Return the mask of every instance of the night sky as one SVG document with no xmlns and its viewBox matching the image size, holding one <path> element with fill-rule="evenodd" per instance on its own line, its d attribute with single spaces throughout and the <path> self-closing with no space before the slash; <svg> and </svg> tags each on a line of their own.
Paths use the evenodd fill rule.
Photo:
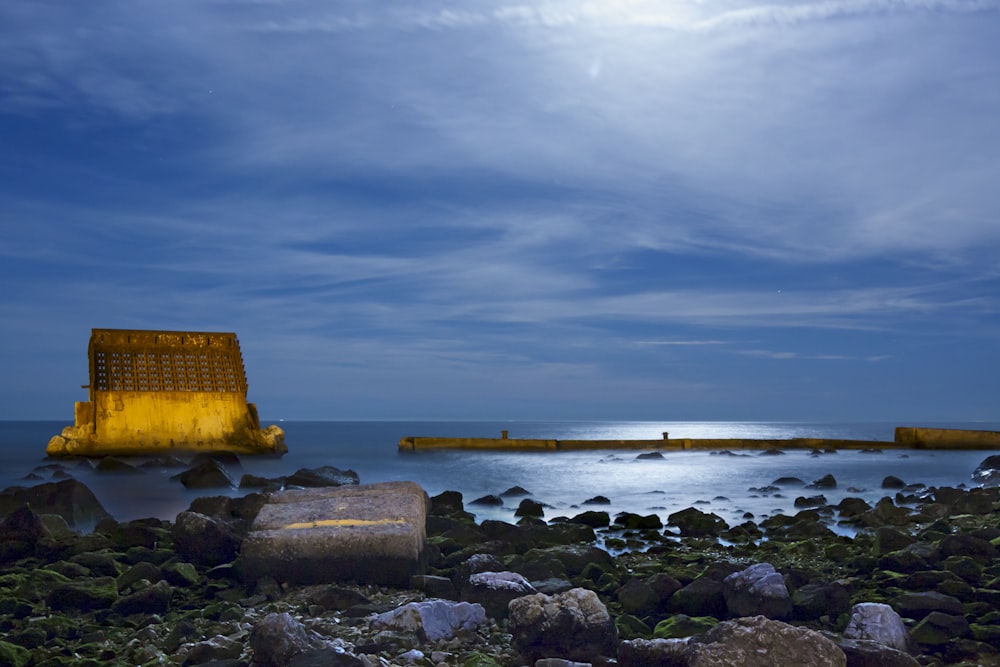
<svg viewBox="0 0 1000 667">
<path fill-rule="evenodd" d="M 254 401 L 265 419 L 559 419 L 919 421 L 1000 420 L 1000 2 L 994 0 L 841 0 L 769 3 L 729 0 L 553 2 L 329 2 L 298 0 L 3 0 L 0 17 L 0 419 L 72 419 L 73 402 L 86 400 L 87 343 L 92 327 L 237 332 Z"/>
</svg>

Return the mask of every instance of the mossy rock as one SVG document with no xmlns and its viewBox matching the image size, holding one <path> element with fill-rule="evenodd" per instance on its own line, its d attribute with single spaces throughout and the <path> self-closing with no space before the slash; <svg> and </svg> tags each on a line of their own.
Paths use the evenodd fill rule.
<svg viewBox="0 0 1000 667">
<path fill-rule="evenodd" d="M 718 620 L 710 616 L 691 617 L 684 614 L 676 614 L 657 624 L 653 631 L 654 637 L 661 639 L 682 638 L 702 634 L 718 624 Z"/>
<path fill-rule="evenodd" d="M 74 581 L 54 587 L 46 597 L 46 603 L 52 610 L 71 610 L 86 611 L 109 608 L 118 598 L 118 589 L 114 577 L 99 577 L 81 581 Z"/>
<path fill-rule="evenodd" d="M 1000 626 L 979 624 L 973 623 L 970 627 L 974 639 L 978 641 L 987 643 L 1000 648 Z"/>
<path fill-rule="evenodd" d="M 620 638 L 625 639 L 647 638 L 651 636 L 653 630 L 642 619 L 630 614 L 622 614 L 615 619 L 615 624 L 619 632 Z"/>
<path fill-rule="evenodd" d="M 480 652 L 476 652 L 469 655 L 464 662 L 461 663 L 461 667 L 502 667 L 501 663 L 491 656 Z"/>
<path fill-rule="evenodd" d="M 25 667 L 30 663 L 32 656 L 29 650 L 17 645 L 4 641 L 0 640 L 0 665 L 4 665 L 4 667 Z"/>
<path fill-rule="evenodd" d="M 192 586 L 198 583 L 200 579 L 197 569 L 193 564 L 185 562 L 176 562 L 164 565 L 161 569 L 165 579 L 172 585 L 182 587 Z"/>
</svg>

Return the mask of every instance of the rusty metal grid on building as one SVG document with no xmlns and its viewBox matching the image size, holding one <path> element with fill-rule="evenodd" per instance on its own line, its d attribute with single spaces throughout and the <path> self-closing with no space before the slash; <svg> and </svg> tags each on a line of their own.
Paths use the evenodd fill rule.
<svg viewBox="0 0 1000 667">
<path fill-rule="evenodd" d="M 91 388 L 96 391 L 135 392 L 191 392 L 246 393 L 247 386 L 241 354 L 234 334 L 113 330 L 94 330 L 90 343 Z"/>
</svg>

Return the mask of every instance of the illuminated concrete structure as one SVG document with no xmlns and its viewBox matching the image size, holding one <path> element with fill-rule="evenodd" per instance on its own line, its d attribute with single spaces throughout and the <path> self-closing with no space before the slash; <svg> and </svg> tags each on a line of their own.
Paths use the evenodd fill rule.
<svg viewBox="0 0 1000 667">
<path fill-rule="evenodd" d="M 276 425 L 261 429 L 255 405 L 246 401 L 247 385 L 239 343 L 234 333 L 93 329 L 88 350 L 90 376 L 89 401 L 75 403 L 75 424 L 50 440 L 46 453 L 56 456 L 72 455 L 133 454 L 170 450 L 181 451 L 230 451 L 240 453 L 285 453 L 284 434 Z"/>
</svg>

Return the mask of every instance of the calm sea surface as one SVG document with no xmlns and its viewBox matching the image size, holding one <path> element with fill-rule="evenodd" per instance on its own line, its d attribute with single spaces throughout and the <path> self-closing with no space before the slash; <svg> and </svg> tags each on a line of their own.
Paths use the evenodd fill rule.
<svg viewBox="0 0 1000 667">
<path fill-rule="evenodd" d="M 872 502 L 887 494 L 879 486 L 886 475 L 929 486 L 970 484 L 970 474 L 991 451 L 886 451 L 880 454 L 845 451 L 815 457 L 801 450 L 788 450 L 784 456 L 761 456 L 757 451 L 730 457 L 706 452 L 664 452 L 663 460 L 638 460 L 636 451 L 536 452 L 515 453 L 451 451 L 398 454 L 398 440 L 405 436 L 498 437 L 503 429 L 513 438 L 590 439 L 658 439 L 665 430 L 673 438 L 778 438 L 809 437 L 892 441 L 895 423 L 685 422 L 384 422 L 281 422 L 290 452 L 282 458 L 243 457 L 243 472 L 270 477 L 292 473 L 297 469 L 329 465 L 358 472 L 362 483 L 407 479 L 419 483 L 431 496 L 448 489 L 463 492 L 467 508 L 478 516 L 512 521 L 518 498 L 509 499 L 504 507 L 486 509 L 468 506 L 471 500 L 519 485 L 530 491 L 535 499 L 549 505 L 545 517 L 570 516 L 581 511 L 580 503 L 598 494 L 611 499 L 608 512 L 656 513 L 663 517 L 697 503 L 701 509 L 719 514 L 732 525 L 743 521 L 744 512 L 752 512 L 757 520 L 776 513 L 794 514 L 793 499 L 818 492 L 788 486 L 775 494 L 754 492 L 781 477 L 797 477 L 808 483 L 830 473 L 836 477 L 838 488 L 822 492 L 832 505 L 847 496 L 860 496 Z M 188 491 L 169 479 L 178 469 L 147 469 L 144 475 L 97 475 L 85 461 L 69 472 L 89 486 L 112 515 L 122 521 L 153 516 L 171 520 L 196 497 L 218 492 Z M 38 484 L 24 479 L 32 470 L 49 463 L 43 452 L 50 436 L 59 433 L 66 422 L 0 422 L 0 487 Z M 905 424 L 1000 431 L 1000 423 Z"/>
</svg>

